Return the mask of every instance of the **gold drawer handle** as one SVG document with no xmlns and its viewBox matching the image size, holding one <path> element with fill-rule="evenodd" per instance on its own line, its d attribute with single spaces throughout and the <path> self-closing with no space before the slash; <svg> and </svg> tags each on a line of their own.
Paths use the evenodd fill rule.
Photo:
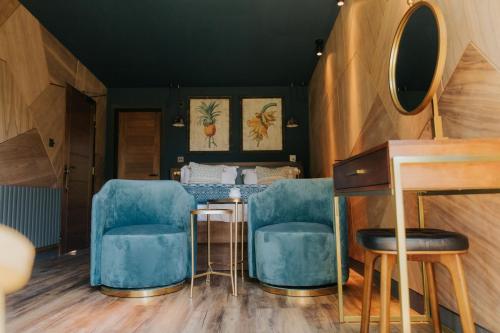
<svg viewBox="0 0 500 333">
<path fill-rule="evenodd" d="M 368 173 L 368 170 L 366 169 L 358 169 L 353 172 L 347 174 L 347 176 L 354 176 L 363 175 Z"/>
</svg>

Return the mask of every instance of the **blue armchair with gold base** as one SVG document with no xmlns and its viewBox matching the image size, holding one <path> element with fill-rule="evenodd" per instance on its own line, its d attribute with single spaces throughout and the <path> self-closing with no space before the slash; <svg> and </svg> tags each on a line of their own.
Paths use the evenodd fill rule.
<svg viewBox="0 0 500 333">
<path fill-rule="evenodd" d="M 334 228 L 333 191 L 333 180 L 326 179 L 317 179 L 282 180 L 274 182 L 269 188 L 262 192 L 251 196 L 248 203 L 248 260 L 250 277 L 257 279 L 267 287 L 263 289 L 273 292 L 287 290 L 283 294 L 294 295 L 289 290 L 320 289 L 337 283 L 336 252 Z M 342 197 L 340 204 L 340 230 L 343 282 L 348 279 L 348 256 L 345 199 Z M 325 288 L 331 292 L 332 288 Z"/>
<path fill-rule="evenodd" d="M 179 289 L 186 278 L 191 275 L 190 246 L 190 210 L 195 209 L 196 205 L 194 197 L 186 192 L 177 181 L 153 181 L 109 180 L 93 198 L 91 234 L 91 261 L 90 282 L 92 286 L 101 286 L 104 293 L 115 296 L 134 297 L 151 296 L 171 292 Z"/>
</svg>

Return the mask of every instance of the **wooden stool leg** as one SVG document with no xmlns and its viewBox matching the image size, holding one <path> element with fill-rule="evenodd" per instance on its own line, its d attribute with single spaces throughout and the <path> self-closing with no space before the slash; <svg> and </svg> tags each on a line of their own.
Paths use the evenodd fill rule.
<svg viewBox="0 0 500 333">
<path fill-rule="evenodd" d="M 390 330 L 390 314 L 391 292 L 391 285 L 392 271 L 395 263 L 396 257 L 395 255 L 381 254 L 381 266 L 380 289 L 380 308 L 380 333 L 388 333 Z"/>
<path fill-rule="evenodd" d="M 373 277 L 374 263 L 378 255 L 370 251 L 366 250 L 365 253 L 364 279 L 363 296 L 362 309 L 361 328 L 360 333 L 369 333 L 370 313 L 371 305 L 372 289 Z"/>
<path fill-rule="evenodd" d="M 461 260 L 460 255 L 458 254 L 440 255 L 440 261 L 449 271 L 453 282 L 462 326 L 463 333 L 475 333 L 474 323 L 472 317 L 468 296 L 466 282 Z"/>
<path fill-rule="evenodd" d="M 439 305 L 438 300 L 436 283 L 434 271 L 433 264 L 432 262 L 425 262 L 425 267 L 429 292 L 430 299 L 431 313 L 432 320 L 433 322 L 434 332 L 441 333 L 441 323 L 439 309 Z"/>
</svg>

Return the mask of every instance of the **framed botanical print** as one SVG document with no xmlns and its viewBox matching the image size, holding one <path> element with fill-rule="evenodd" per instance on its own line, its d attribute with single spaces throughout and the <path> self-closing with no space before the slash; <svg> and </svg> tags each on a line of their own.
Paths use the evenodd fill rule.
<svg viewBox="0 0 500 333">
<path fill-rule="evenodd" d="M 243 98 L 241 102 L 242 112 L 242 151 L 283 151 L 283 121 L 282 98 Z"/>
<path fill-rule="evenodd" d="M 189 97 L 189 152 L 226 152 L 230 150 L 230 98 L 215 97 L 213 98 L 207 97 Z"/>
</svg>

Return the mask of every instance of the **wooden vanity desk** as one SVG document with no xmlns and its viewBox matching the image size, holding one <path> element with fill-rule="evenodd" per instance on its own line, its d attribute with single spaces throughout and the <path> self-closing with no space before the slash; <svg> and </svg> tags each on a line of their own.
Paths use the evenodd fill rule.
<svg viewBox="0 0 500 333">
<path fill-rule="evenodd" d="M 489 193 L 500 193 L 500 138 L 494 139 L 453 139 L 431 140 L 393 140 L 333 165 L 335 212 L 335 232 L 337 239 L 337 268 L 339 281 L 341 281 L 340 232 L 338 210 L 340 196 L 390 195 L 394 198 L 396 210 L 396 229 L 398 249 L 399 289 L 401 312 L 401 323 L 403 332 L 411 332 L 410 319 L 409 292 L 405 234 L 405 220 L 403 198 L 403 191 L 415 191 L 420 195 L 433 195 Z M 339 300 L 339 316 L 341 322 L 358 322 L 361 316 L 344 316 L 342 284 L 338 284 Z"/>
</svg>

